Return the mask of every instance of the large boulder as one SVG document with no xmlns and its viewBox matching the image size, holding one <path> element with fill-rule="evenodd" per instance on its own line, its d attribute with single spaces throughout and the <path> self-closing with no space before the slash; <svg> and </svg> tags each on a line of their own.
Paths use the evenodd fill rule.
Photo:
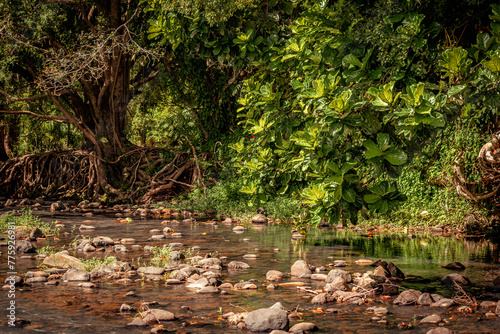
<svg viewBox="0 0 500 334">
<path fill-rule="evenodd" d="M 274 307 L 259 309 L 249 312 L 246 318 L 245 323 L 248 330 L 255 332 L 268 332 L 274 330 L 284 330 L 288 329 L 289 323 L 288 317 L 286 311 L 278 307 Z"/>
<path fill-rule="evenodd" d="M 266 224 L 268 223 L 268 219 L 265 215 L 261 214 L 256 214 L 252 219 L 252 223 L 257 224 Z"/>
<path fill-rule="evenodd" d="M 334 281 L 336 279 L 334 278 L 340 277 L 342 278 L 348 283 L 352 282 L 352 278 L 350 273 L 346 271 L 339 269 L 332 269 L 328 274 L 327 278 L 326 279 L 326 283 L 330 283 Z"/>
<path fill-rule="evenodd" d="M 441 283 L 450 286 L 454 285 L 454 283 L 456 283 L 460 285 L 470 285 L 471 283 L 469 279 L 468 278 L 457 273 L 453 273 L 443 277 L 441 280 Z"/>
<path fill-rule="evenodd" d="M 292 276 L 301 277 L 309 277 L 313 273 L 312 272 L 307 264 L 304 260 L 298 260 L 292 265 L 291 270 L 291 274 Z"/>
<path fill-rule="evenodd" d="M 16 243 L 16 249 L 17 253 L 34 253 L 36 252 L 36 248 L 30 242 L 26 240 L 18 240 Z"/>
<path fill-rule="evenodd" d="M 56 253 L 45 258 L 43 262 L 46 265 L 54 267 L 63 268 L 75 268 L 80 270 L 84 270 L 84 266 L 81 260 L 67 254 L 61 253 Z"/>
<path fill-rule="evenodd" d="M 419 298 L 422 294 L 422 292 L 413 289 L 409 289 L 409 290 L 404 291 L 395 299 L 393 303 L 395 304 L 404 306 L 405 305 L 413 305 L 417 303 Z"/>
</svg>

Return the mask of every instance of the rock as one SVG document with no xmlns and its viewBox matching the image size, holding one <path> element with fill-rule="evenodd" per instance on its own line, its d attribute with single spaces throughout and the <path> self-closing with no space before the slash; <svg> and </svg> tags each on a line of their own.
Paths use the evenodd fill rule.
<svg viewBox="0 0 500 334">
<path fill-rule="evenodd" d="M 236 226 L 232 229 L 234 232 L 241 232 L 245 231 L 245 227 L 240 225 L 238 225 Z"/>
<path fill-rule="evenodd" d="M 162 275 L 165 271 L 165 269 L 160 267 L 141 267 L 137 269 L 138 274 L 139 273 L 143 273 L 147 275 Z"/>
<path fill-rule="evenodd" d="M 270 334 L 290 334 L 290 332 L 282 330 L 274 330 L 269 333 Z"/>
<path fill-rule="evenodd" d="M 119 245 L 114 245 L 113 247 L 113 251 L 116 252 L 120 252 L 124 253 L 129 251 L 128 250 L 126 246 L 121 244 L 117 244 Z"/>
<path fill-rule="evenodd" d="M 219 286 L 219 289 L 231 289 L 233 288 L 233 284 L 231 283 L 227 283 L 229 282 L 225 283 L 224 283 Z"/>
<path fill-rule="evenodd" d="M 481 301 L 480 307 L 483 309 L 488 309 L 495 310 L 496 306 L 497 306 L 495 302 L 491 301 L 483 301 L 482 303 Z"/>
<path fill-rule="evenodd" d="M 48 281 L 47 277 L 41 276 L 35 276 L 37 277 L 32 277 L 28 278 L 25 280 L 26 284 L 41 283 L 47 282 Z"/>
<path fill-rule="evenodd" d="M 95 228 L 94 226 L 81 224 L 79 228 L 79 230 L 94 230 Z"/>
<path fill-rule="evenodd" d="M 61 201 L 57 201 L 57 202 L 52 203 L 50 207 L 50 211 L 57 211 L 62 210 L 66 207 L 65 206 Z"/>
<path fill-rule="evenodd" d="M 80 283 L 79 282 L 78 287 L 89 289 L 93 289 L 96 288 L 96 285 L 92 283 L 88 282 L 83 282 L 85 283 Z"/>
<path fill-rule="evenodd" d="M 204 259 L 200 259 L 198 262 L 198 263 L 201 267 L 206 269 L 212 266 L 222 266 L 222 262 L 220 259 L 216 258 L 206 258 Z"/>
<path fill-rule="evenodd" d="M 435 302 L 438 301 L 434 299 L 430 293 L 424 293 L 418 298 L 417 303 L 418 305 L 425 306 L 429 306 Z"/>
<path fill-rule="evenodd" d="M 240 283 L 236 283 L 234 286 L 235 289 L 240 290 L 254 290 L 258 288 L 254 283 L 250 282 L 242 282 Z"/>
<path fill-rule="evenodd" d="M 37 227 L 36 227 L 31 231 L 30 235 L 30 239 L 35 240 L 37 239 L 35 238 L 44 238 L 45 236 L 43 232 Z"/>
<path fill-rule="evenodd" d="M 80 270 L 84 270 L 83 262 L 79 259 L 64 253 L 60 252 L 49 256 L 44 259 L 43 263 L 46 265 L 61 268 L 75 268 Z"/>
<path fill-rule="evenodd" d="M 335 301 L 335 297 L 332 295 L 328 293 L 321 293 L 317 295 L 313 297 L 313 298 L 311 301 L 312 304 L 324 304 Z"/>
<path fill-rule="evenodd" d="M 373 274 L 373 275 L 377 276 L 386 277 L 391 277 L 391 275 L 389 271 L 385 268 L 382 266 L 378 266 L 374 269 Z"/>
<path fill-rule="evenodd" d="M 412 305 L 417 303 L 418 299 L 422 294 L 420 291 L 410 289 L 405 291 L 404 291 L 395 299 L 393 303 L 397 305 L 403 305 L 401 306 L 408 305 Z"/>
<path fill-rule="evenodd" d="M 439 327 L 432 329 L 427 332 L 426 334 L 452 334 L 452 332 L 448 329 L 444 327 Z"/>
<path fill-rule="evenodd" d="M 122 245 L 129 244 L 135 244 L 136 242 L 134 238 L 124 238 L 120 240 L 120 242 Z"/>
<path fill-rule="evenodd" d="M 434 315 L 427 316 L 420 321 L 420 324 L 438 324 L 441 322 L 441 318 L 439 315 L 433 314 Z"/>
<path fill-rule="evenodd" d="M 171 229 L 173 228 L 167 226 L 167 227 L 164 228 L 163 231 L 164 234 L 174 233 L 174 229 Z"/>
<path fill-rule="evenodd" d="M 16 245 L 16 252 L 19 253 L 34 253 L 36 252 L 36 248 L 30 242 L 26 240 L 18 240 L 15 245 Z"/>
<path fill-rule="evenodd" d="M 493 281 L 493 285 L 496 287 L 500 286 L 500 275 L 496 277 Z"/>
<path fill-rule="evenodd" d="M 342 278 L 348 283 L 352 282 L 352 279 L 351 274 L 346 271 L 339 269 L 332 269 L 328 274 L 327 278 L 326 279 L 326 283 L 330 283 L 334 281 L 336 277 L 340 277 Z"/>
<path fill-rule="evenodd" d="M 170 259 L 173 261 L 179 261 L 185 259 L 185 255 L 179 251 L 171 251 L 170 255 Z"/>
<path fill-rule="evenodd" d="M 301 277 L 309 277 L 312 273 L 309 267 L 305 261 L 303 260 L 298 260 L 292 265 L 291 270 L 291 274 L 292 276 Z"/>
<path fill-rule="evenodd" d="M 162 240 L 166 238 L 165 235 L 161 234 L 156 234 L 158 235 L 153 235 L 148 239 L 153 240 Z"/>
<path fill-rule="evenodd" d="M 388 313 L 388 309 L 384 307 L 375 307 L 372 309 L 374 314 L 383 315 L 387 314 Z"/>
<path fill-rule="evenodd" d="M 301 322 L 303 323 L 298 323 L 291 327 L 289 330 L 290 333 L 301 333 L 314 331 L 318 330 L 318 328 L 314 323 L 308 322 Z"/>
<path fill-rule="evenodd" d="M 370 273 L 372 272 L 366 272 L 356 284 L 362 288 L 369 290 L 373 289 L 377 287 L 379 282 L 375 279 L 381 278 L 382 282 L 385 281 L 385 278 L 381 276 L 375 276 Z"/>
<path fill-rule="evenodd" d="M 347 266 L 347 262 L 343 260 L 335 260 L 334 263 L 334 267 L 343 267 Z"/>
<path fill-rule="evenodd" d="M 268 223 L 268 219 L 265 215 L 261 214 L 258 214 L 254 216 L 251 221 L 255 224 L 266 224 Z"/>
<path fill-rule="evenodd" d="M 338 291 L 336 290 L 345 291 L 349 291 L 351 290 L 344 278 L 340 277 L 336 277 L 333 282 L 329 283 L 325 286 L 325 291 Z"/>
<path fill-rule="evenodd" d="M 153 323 L 159 321 L 170 321 L 175 319 L 175 317 L 173 313 L 165 310 L 159 309 L 151 309 L 150 312 L 147 312 L 143 319 L 146 323 Z"/>
<path fill-rule="evenodd" d="M 239 261 L 232 261 L 227 264 L 228 269 L 247 269 L 251 267 L 246 263 Z"/>
<path fill-rule="evenodd" d="M 442 308 L 448 308 L 455 304 L 454 300 L 453 299 L 443 298 L 431 304 L 431 307 Z"/>
<path fill-rule="evenodd" d="M 284 275 L 285 274 L 280 271 L 276 270 L 269 270 L 266 274 L 266 279 L 270 281 L 277 281 L 281 279 Z"/>
<path fill-rule="evenodd" d="M 210 285 L 211 286 L 206 286 L 197 291 L 198 294 L 202 294 L 219 293 L 220 291 L 220 290 L 214 286 Z"/>
<path fill-rule="evenodd" d="M 247 259 L 256 259 L 257 257 L 257 255 L 253 254 L 247 254 L 242 256 L 244 257 L 242 258 Z"/>
<path fill-rule="evenodd" d="M 146 322 L 142 319 L 139 317 L 135 317 L 133 321 L 127 324 L 127 326 L 132 326 L 143 327 L 147 326 Z"/>
<path fill-rule="evenodd" d="M 177 270 L 173 271 L 171 275 L 171 278 L 176 279 L 180 281 L 183 281 L 194 274 L 199 274 L 199 270 L 196 268 L 191 266 L 187 266 Z"/>
<path fill-rule="evenodd" d="M 23 284 L 23 280 L 21 276 L 17 275 L 11 275 L 6 278 L 4 282 L 7 285 L 13 285 L 16 287 L 22 286 Z"/>
<path fill-rule="evenodd" d="M 283 330 L 288 329 L 289 323 L 288 317 L 286 311 L 278 308 L 265 308 L 256 310 L 249 312 L 246 318 L 245 323 L 248 330 L 255 332 L 264 332 L 274 330 Z"/>
<path fill-rule="evenodd" d="M 391 262 L 390 261 L 387 265 L 386 269 L 390 272 L 392 278 L 406 279 L 405 278 L 405 276 L 403 272 Z"/>
<path fill-rule="evenodd" d="M 495 310 L 495 314 L 500 315 L 500 299 L 497 303 L 497 305 Z"/>
<path fill-rule="evenodd" d="M 471 283 L 469 279 L 457 273 L 453 273 L 445 276 L 441 279 L 441 283 L 447 285 L 451 286 L 455 282 L 460 285 L 470 285 Z"/>
<path fill-rule="evenodd" d="M 83 252 L 92 252 L 96 250 L 96 246 L 95 248 L 92 244 L 88 243 L 83 247 Z"/>
<path fill-rule="evenodd" d="M 465 268 L 465 267 L 462 263 L 458 262 L 451 262 L 453 263 L 449 263 L 443 266 L 442 267 L 442 268 L 454 270 L 464 270 Z"/>
<path fill-rule="evenodd" d="M 65 281 L 90 281 L 90 273 L 76 269 L 72 268 L 74 269 L 70 269 L 63 275 L 62 279 Z"/>
<path fill-rule="evenodd" d="M 314 280 L 326 281 L 327 275 L 325 274 L 316 274 L 316 273 L 311 275 L 311 279 Z"/>
</svg>

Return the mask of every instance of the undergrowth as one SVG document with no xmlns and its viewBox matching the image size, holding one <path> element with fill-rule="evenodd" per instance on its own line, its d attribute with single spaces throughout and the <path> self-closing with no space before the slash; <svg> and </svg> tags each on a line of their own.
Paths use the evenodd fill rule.
<svg viewBox="0 0 500 334">
<path fill-rule="evenodd" d="M 60 229 L 52 223 L 46 222 L 41 221 L 39 217 L 33 215 L 32 210 L 28 208 L 24 208 L 20 215 L 12 212 L 5 213 L 0 216 L 0 232 L 2 233 L 8 230 L 9 224 L 16 226 L 16 228 L 23 228 L 27 230 L 31 230 L 35 228 L 39 228 L 45 235 L 57 235 Z"/>
</svg>

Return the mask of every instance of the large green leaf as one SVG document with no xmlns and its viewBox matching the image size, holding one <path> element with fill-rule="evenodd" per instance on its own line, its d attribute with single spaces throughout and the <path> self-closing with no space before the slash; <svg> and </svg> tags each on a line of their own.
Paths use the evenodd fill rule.
<svg viewBox="0 0 500 334">
<path fill-rule="evenodd" d="M 485 62 L 484 64 L 487 68 L 496 73 L 500 71 L 500 58 L 498 54 L 494 54 L 491 59 L 491 60 Z"/>
<path fill-rule="evenodd" d="M 393 165 L 401 165 L 407 162 L 407 156 L 403 150 L 399 149 L 391 149 L 384 153 L 384 158 L 388 161 Z"/>
<path fill-rule="evenodd" d="M 382 197 L 378 195 L 372 194 L 368 194 L 364 196 L 364 201 L 367 203 L 374 203 L 380 200 Z"/>
<path fill-rule="evenodd" d="M 367 149 L 365 152 L 365 157 L 368 159 L 370 159 L 374 157 L 380 156 L 384 154 L 382 150 L 378 147 L 378 145 L 373 142 L 373 141 L 369 139 L 364 142 L 363 143 L 363 147 L 364 145 Z"/>
</svg>

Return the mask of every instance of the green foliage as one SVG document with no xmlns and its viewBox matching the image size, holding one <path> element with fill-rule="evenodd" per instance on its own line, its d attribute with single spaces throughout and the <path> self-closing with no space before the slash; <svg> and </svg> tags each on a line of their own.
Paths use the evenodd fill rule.
<svg viewBox="0 0 500 334">
<path fill-rule="evenodd" d="M 39 217 L 32 214 L 31 209 L 25 207 L 22 211 L 20 215 L 13 212 L 4 213 L 4 214 L 0 216 L 0 233 L 7 231 L 10 223 L 17 227 L 25 230 L 30 231 L 35 228 L 39 228 L 45 235 L 57 235 L 59 232 L 59 228 L 54 225 L 54 223 L 45 222 L 41 221 Z"/>
<path fill-rule="evenodd" d="M 110 266 L 117 262 L 118 260 L 116 257 L 112 256 L 106 256 L 102 258 L 94 257 L 93 257 L 86 259 L 82 259 L 82 263 L 85 271 L 88 272 L 99 270 L 102 265 L 106 265 Z"/>
<path fill-rule="evenodd" d="M 497 44 L 488 45 L 491 49 L 474 61 L 466 50 L 459 47 L 439 52 L 439 45 L 429 50 L 428 40 L 434 36 L 431 28 L 425 28 L 422 24 L 424 18 L 421 14 L 400 12 L 388 20 L 382 12 L 354 11 L 354 17 L 343 15 L 346 9 L 304 3 L 302 12 L 291 27 L 292 36 L 284 46 L 274 48 L 269 62 L 261 66 L 255 75 L 246 80 L 239 103 L 241 122 L 250 137 L 240 139 L 233 147 L 238 154 L 235 161 L 245 186 L 241 190 L 253 196 L 255 202 L 262 203 L 277 194 L 288 194 L 302 199 L 302 204 L 309 209 L 311 223 L 318 224 L 322 219 L 334 223 L 341 219 L 356 222 L 359 210 L 363 207 L 380 214 L 395 209 L 405 198 L 388 179 L 400 176 L 402 166 L 411 158 L 418 157 L 424 146 L 445 126 L 468 110 L 481 108 L 484 112 L 480 119 L 484 122 L 488 111 L 495 115 L 497 108 L 490 101 L 498 101 L 496 57 Z M 412 34 L 404 63 L 394 69 L 389 68 L 383 55 L 388 51 L 380 48 L 393 46 L 366 40 L 366 28 L 369 24 L 355 24 L 358 21 L 384 22 L 374 24 L 392 39 L 398 39 L 401 34 Z M 412 65 L 424 61 L 428 62 L 437 55 L 440 60 L 437 66 L 429 65 L 426 73 Z M 385 19 L 369 16 L 377 12 Z M 393 12 L 398 9 L 388 5 Z"/>
</svg>

